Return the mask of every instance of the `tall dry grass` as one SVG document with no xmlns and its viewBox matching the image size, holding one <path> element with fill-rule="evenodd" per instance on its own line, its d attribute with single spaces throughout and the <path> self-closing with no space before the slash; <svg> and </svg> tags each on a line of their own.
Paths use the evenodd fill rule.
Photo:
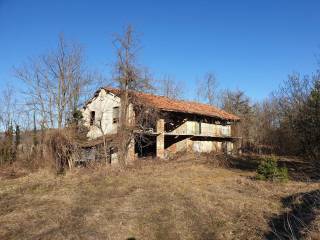
<svg viewBox="0 0 320 240">
<path fill-rule="evenodd" d="M 319 188 L 319 184 L 301 182 L 273 183 L 253 180 L 254 172 L 220 168 L 215 167 L 203 157 L 196 159 L 190 157 L 178 159 L 174 161 L 145 161 L 137 165 L 132 166 L 124 171 L 104 167 L 99 169 L 80 168 L 69 171 L 64 175 L 57 175 L 44 170 L 15 179 L 3 180 L 0 189 L 0 239 L 126 239 L 130 238 L 141 239 L 254 239 L 265 239 L 266 234 L 272 231 L 271 222 L 275 216 L 281 215 L 284 211 L 282 199 L 304 192 L 311 192 Z"/>
</svg>

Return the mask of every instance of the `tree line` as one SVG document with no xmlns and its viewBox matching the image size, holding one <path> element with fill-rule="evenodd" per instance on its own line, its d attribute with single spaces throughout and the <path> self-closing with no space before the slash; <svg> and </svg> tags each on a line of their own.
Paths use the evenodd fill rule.
<svg viewBox="0 0 320 240">
<path fill-rule="evenodd" d="M 261 101 L 255 102 L 241 90 L 217 90 L 218 83 L 213 74 L 207 74 L 201 83 L 198 90 L 201 94 L 202 99 L 209 104 L 214 104 L 227 111 L 236 114 L 241 118 L 240 127 L 240 135 L 242 138 L 242 146 L 245 151 L 251 152 L 301 156 L 317 163 L 320 159 L 320 71 L 316 69 L 315 73 L 303 76 L 298 73 L 289 74 L 287 79 L 283 81 L 279 87 L 271 93 L 269 97 Z"/>
</svg>

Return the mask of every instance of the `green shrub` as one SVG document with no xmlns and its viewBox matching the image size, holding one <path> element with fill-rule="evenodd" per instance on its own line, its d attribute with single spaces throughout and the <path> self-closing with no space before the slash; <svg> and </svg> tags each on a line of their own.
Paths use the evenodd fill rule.
<svg viewBox="0 0 320 240">
<path fill-rule="evenodd" d="M 275 157 L 267 157 L 263 159 L 259 165 L 257 171 L 257 179 L 260 180 L 279 181 L 286 181 L 289 179 L 288 176 L 288 171 L 286 167 L 282 168 L 278 167 L 277 160 Z"/>
</svg>

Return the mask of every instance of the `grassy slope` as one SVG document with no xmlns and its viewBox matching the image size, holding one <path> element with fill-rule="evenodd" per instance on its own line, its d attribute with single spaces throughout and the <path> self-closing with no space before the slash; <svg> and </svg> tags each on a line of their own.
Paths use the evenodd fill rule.
<svg viewBox="0 0 320 240">
<path fill-rule="evenodd" d="M 0 239 L 151 239 L 263 239 L 270 230 L 270 220 L 276 214 L 280 214 L 283 210 L 281 199 L 299 192 L 309 192 L 319 188 L 319 184 L 298 182 L 278 183 L 271 183 L 255 181 L 250 178 L 254 172 L 214 168 L 207 162 L 195 160 L 157 163 L 149 163 L 132 169 L 124 173 L 120 172 L 101 170 L 93 172 L 86 170 L 75 170 L 65 176 L 56 177 L 44 171 L 15 179 L 1 180 L 0 189 Z"/>
</svg>

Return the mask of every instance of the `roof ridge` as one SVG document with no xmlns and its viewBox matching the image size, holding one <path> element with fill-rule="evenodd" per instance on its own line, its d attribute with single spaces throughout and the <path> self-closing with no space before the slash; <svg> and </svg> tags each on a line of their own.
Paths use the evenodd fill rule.
<svg viewBox="0 0 320 240">
<path fill-rule="evenodd" d="M 212 105 L 195 101 L 182 99 L 176 99 L 164 96 L 165 95 L 161 95 L 155 94 L 142 92 L 131 90 L 139 94 L 154 96 L 159 97 L 165 98 L 171 101 L 182 102 L 186 103 L 197 104 L 201 105 L 208 106 L 215 108 L 218 110 L 224 111 L 224 110 Z M 119 91 L 120 89 L 118 88 L 104 87 L 104 89 L 109 90 L 114 90 Z"/>
<path fill-rule="evenodd" d="M 225 119 L 234 120 L 239 120 L 241 119 L 237 116 L 233 114 L 229 113 L 224 110 L 212 105 L 201 103 L 194 101 L 177 99 L 173 99 L 162 95 L 158 95 L 150 93 L 141 92 L 132 90 L 132 92 L 141 96 L 142 97 L 156 98 L 160 98 L 168 103 L 169 102 L 170 102 L 176 106 L 172 106 L 171 105 L 171 109 L 169 106 L 158 107 L 160 108 L 169 110 L 169 109 L 178 111 L 193 112 L 198 114 L 207 115 L 214 115 L 217 117 Z M 119 88 L 109 87 L 104 87 L 100 88 L 105 90 L 110 91 L 118 92 L 121 90 Z M 180 104 L 184 105 L 186 104 L 190 105 L 186 107 L 192 108 L 194 109 L 181 109 L 185 107 L 176 105 Z M 153 103 L 156 105 L 162 105 L 159 103 Z M 205 109 L 198 109 L 200 108 L 207 108 Z"/>
</svg>

